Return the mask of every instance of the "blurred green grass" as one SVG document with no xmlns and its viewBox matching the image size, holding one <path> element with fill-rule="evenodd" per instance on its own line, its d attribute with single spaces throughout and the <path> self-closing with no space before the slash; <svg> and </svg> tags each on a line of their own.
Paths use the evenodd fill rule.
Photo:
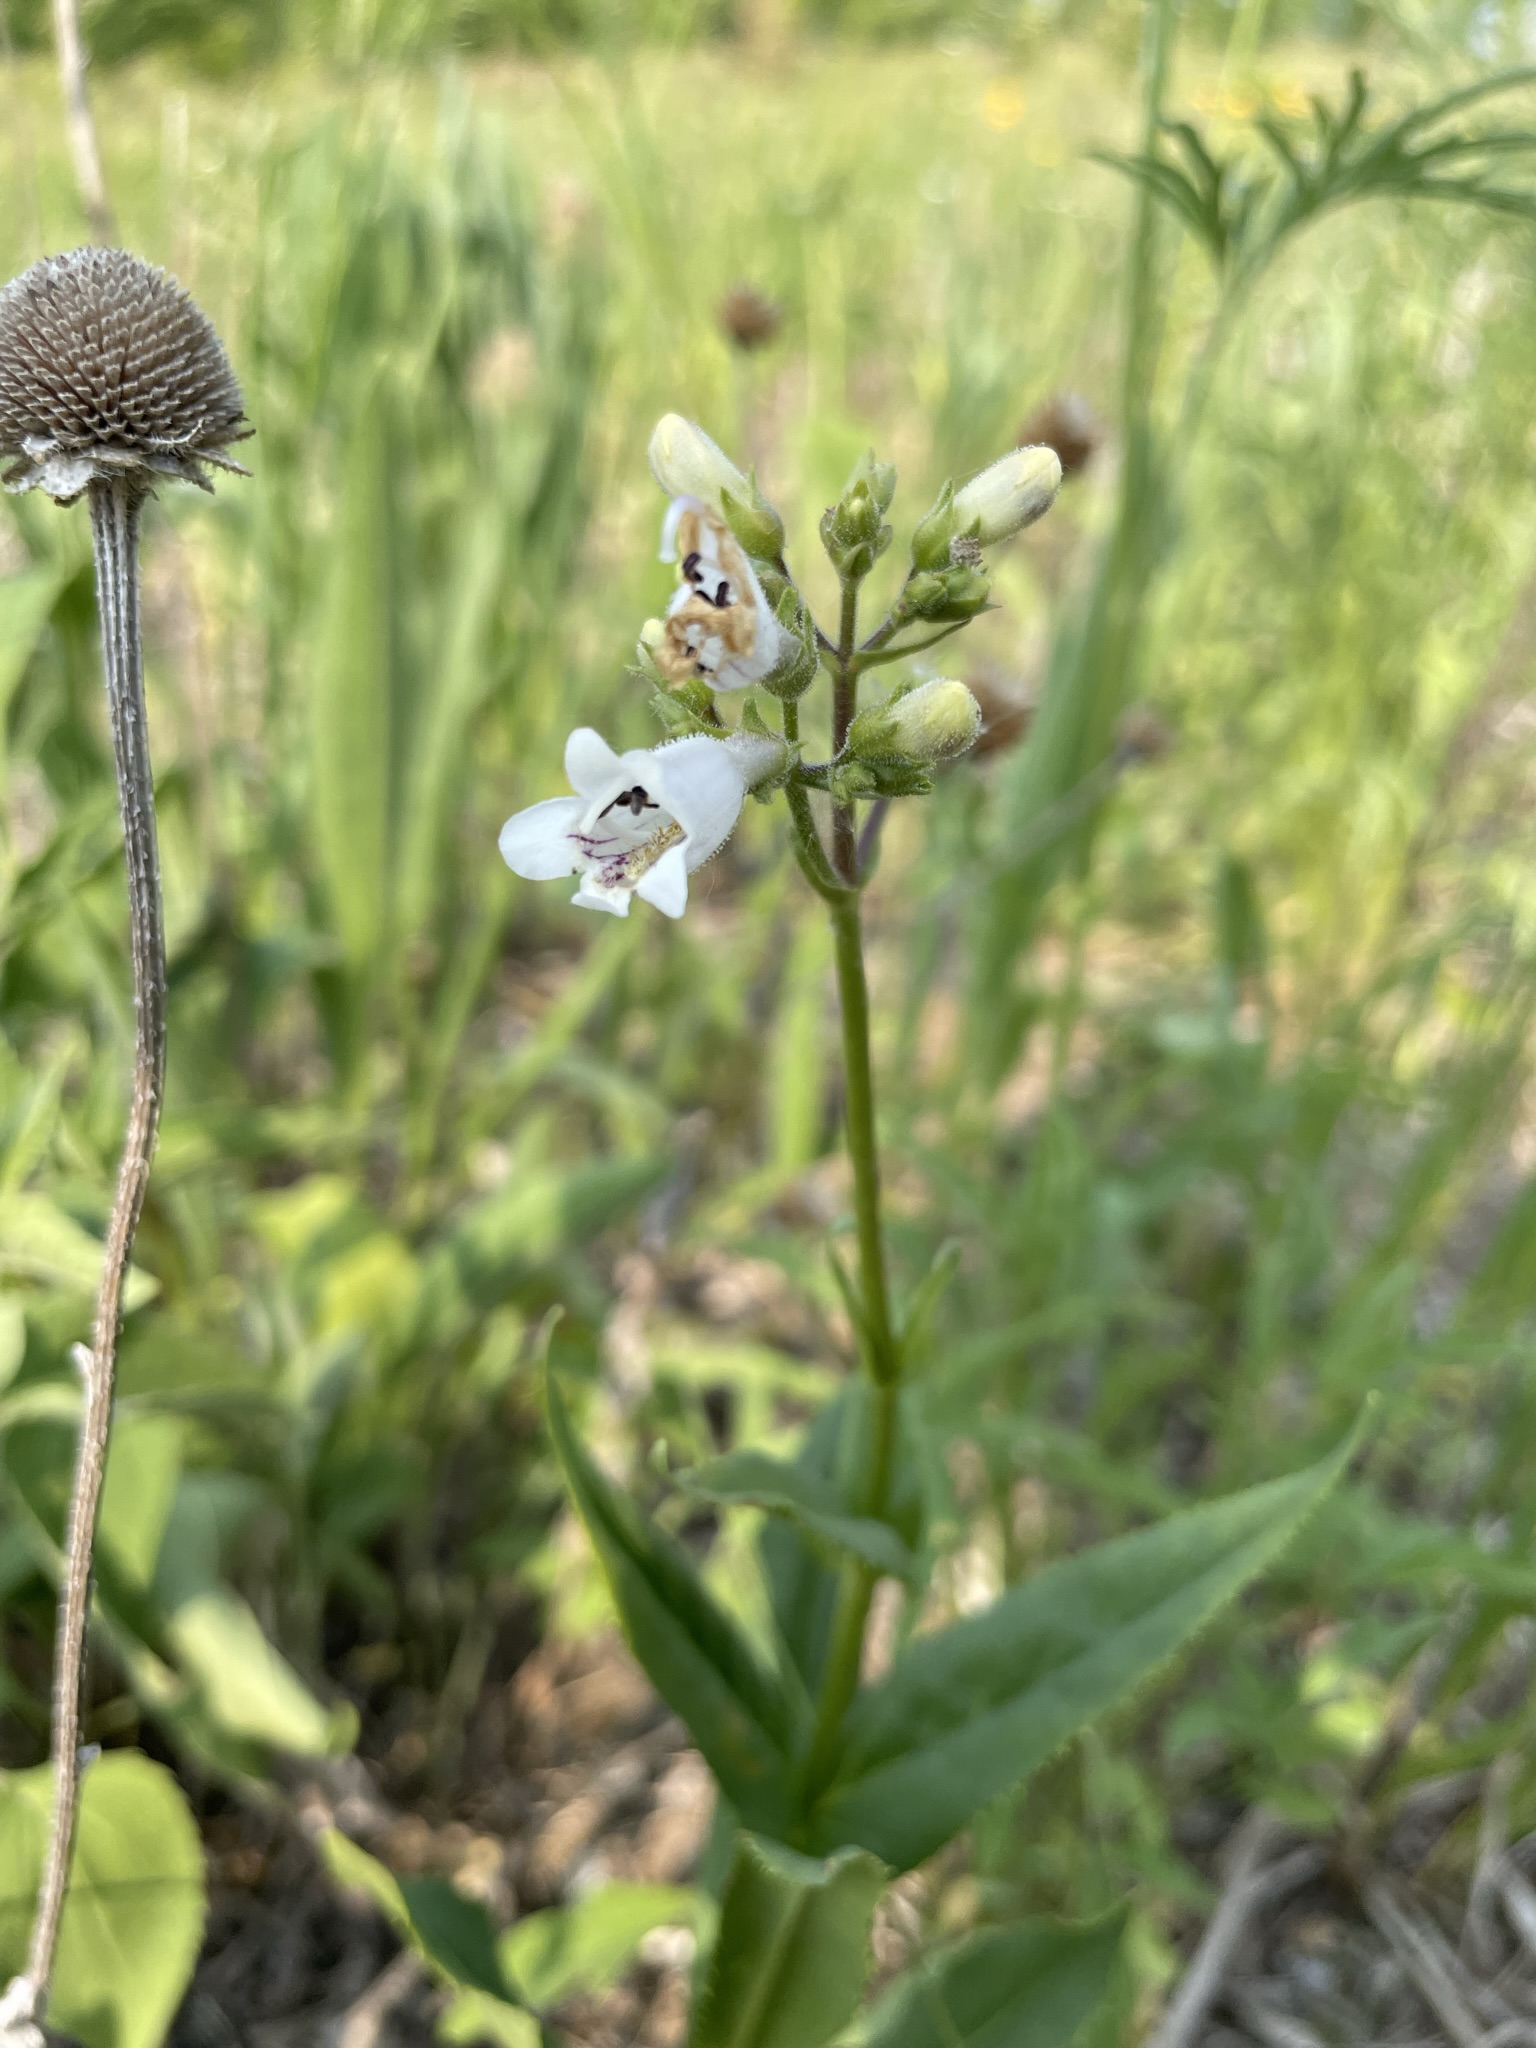
<svg viewBox="0 0 1536 2048">
<path fill-rule="evenodd" d="M 139 1261 L 155 1288 L 126 1335 L 118 1519 L 108 1504 L 97 1732 L 146 1730 L 225 1784 L 259 1783 L 280 1751 L 345 1739 L 348 1702 L 372 1756 L 410 1725 L 430 1738 L 397 1795 L 454 1797 L 467 1718 L 544 1599 L 549 1626 L 588 1626 L 601 1601 L 561 1533 L 528 1364 L 532 1328 L 559 1301 L 594 1434 L 650 1484 L 653 1457 L 792 1432 L 847 1361 L 822 1243 L 842 1212 L 826 945 L 771 816 L 753 814 L 680 925 L 597 925 L 505 875 L 494 850 L 501 818 L 554 787 L 565 730 L 587 720 L 630 745 L 658 736 L 623 664 L 665 588 L 643 446 L 657 413 L 684 410 L 760 469 L 813 591 L 815 519 L 866 445 L 899 462 L 908 520 L 1063 390 L 1084 395 L 1104 440 L 1049 520 L 998 564 L 999 599 L 962 663 L 999 700 L 1033 700 L 1113 514 L 1127 190 L 1085 152 L 1135 135 L 1125 22 L 1012 56 L 979 45 L 714 47 L 342 76 L 298 64 L 219 83 L 155 60 L 100 75 L 96 111 L 126 241 L 179 273 L 227 334 L 255 424 L 251 469 L 209 505 L 168 496 L 150 520 L 148 631 L 174 980 L 169 1109 Z M 1482 1597 L 1457 1675 L 1468 1684 L 1531 1596 L 1532 960 L 1534 250 L 1530 228 L 1383 206 L 1326 221 L 1288 254 L 1247 310 L 1220 373 L 1130 666 L 1142 737 L 1115 780 L 1092 858 L 1020 909 L 1014 820 L 1031 818 L 1029 741 L 998 748 L 894 819 L 873 901 L 880 1056 L 901 1284 L 953 1236 L 963 1255 L 921 1390 L 944 1553 L 932 1600 L 967 1605 L 1045 1556 L 1184 1498 L 1301 1465 L 1381 1386 L 1391 1415 L 1368 1477 L 1182 1684 L 1051 1771 L 977 1836 L 988 1905 L 1094 1909 L 1140 1881 L 1149 1972 L 1169 1913 L 1199 1893 L 1174 1823 L 1196 1791 L 1319 1802 L 1342 1752 L 1308 1678 L 1322 1653 L 1390 1682 L 1461 1586 Z M 82 522 L 26 499 L 7 505 L 1 590 L 0 1575 L 5 1761 L 39 1754 L 71 1380 L 119 1132 L 129 1038 L 123 916 Z M 46 66 L 10 60 L 0 251 L 7 274 L 79 235 Z M 1339 86 L 1351 51 L 1273 45 L 1251 87 L 1195 47 L 1172 98 L 1232 141 L 1253 111 Z M 1188 251 L 1165 263 L 1163 420 L 1212 308 Z M 733 349 L 716 308 L 741 280 L 773 299 L 783 324 L 759 353 Z M 739 1605 L 755 1601 L 743 1535 L 719 1537 L 710 1568 Z M 1391 46 L 1371 66 L 1390 102 L 1430 75 Z M 233 1719 L 223 1678 L 237 1648 L 255 1674 Z M 1460 1759 L 1445 1730 L 1411 1769 Z M 1524 1720 L 1477 1739 L 1519 1748 Z"/>
</svg>

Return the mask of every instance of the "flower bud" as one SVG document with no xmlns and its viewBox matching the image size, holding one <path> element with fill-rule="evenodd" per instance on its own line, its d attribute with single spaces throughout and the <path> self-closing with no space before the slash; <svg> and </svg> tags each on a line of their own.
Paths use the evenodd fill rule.
<svg viewBox="0 0 1536 2048">
<path fill-rule="evenodd" d="M 851 473 L 845 489 L 845 495 L 861 483 L 866 484 L 882 517 L 888 511 L 894 495 L 897 479 L 897 472 L 893 464 L 881 462 L 870 449 L 861 457 Z"/>
<path fill-rule="evenodd" d="M 689 497 L 700 500 L 718 513 L 723 512 L 722 494 L 727 491 L 743 502 L 750 497 L 746 478 L 701 427 L 677 414 L 666 414 L 657 424 L 650 440 L 648 457 L 653 476 L 669 498 Z"/>
<path fill-rule="evenodd" d="M 783 550 L 785 535 L 782 520 L 758 487 L 754 474 L 743 475 L 699 425 L 673 413 L 660 419 L 651 438 L 648 454 L 652 475 L 674 502 L 680 499 L 698 500 L 724 519 L 746 552 L 760 560 L 777 560 Z M 664 551 L 663 559 L 673 558 Z"/>
<path fill-rule="evenodd" d="M 969 620 L 989 606 L 989 582 L 984 570 L 962 563 L 939 571 L 919 571 L 908 579 L 897 608 L 904 619 L 919 618 L 938 623 L 954 623 Z"/>
<path fill-rule="evenodd" d="M 982 728 L 981 706 L 963 682 L 942 677 L 919 685 L 857 715 L 849 732 L 849 752 L 863 761 L 900 761 L 925 767 L 955 758 L 973 746 Z"/>
<path fill-rule="evenodd" d="M 979 737 L 983 718 L 979 703 L 963 682 L 952 678 L 940 678 L 925 683 L 897 699 L 892 709 L 896 747 L 902 755 L 928 764 L 951 759 L 969 750 Z"/>
<path fill-rule="evenodd" d="M 953 503 L 954 533 L 973 535 L 983 546 L 996 544 L 1037 520 L 1051 506 L 1061 482 L 1061 463 L 1053 448 L 1038 446 L 1013 450 L 977 475 L 956 494 Z"/>
</svg>

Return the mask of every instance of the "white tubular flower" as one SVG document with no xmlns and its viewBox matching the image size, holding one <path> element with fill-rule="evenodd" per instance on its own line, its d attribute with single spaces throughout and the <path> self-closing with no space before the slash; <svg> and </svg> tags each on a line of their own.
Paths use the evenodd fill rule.
<svg viewBox="0 0 1536 2048">
<path fill-rule="evenodd" d="M 729 492 L 741 505 L 751 503 L 752 492 L 746 478 L 701 427 L 677 414 L 667 414 L 658 422 L 649 443 L 648 460 L 655 479 L 669 498 L 693 498 L 701 501 L 718 514 L 723 513 L 722 492 Z M 676 557 L 664 554 L 663 559 L 672 560 Z"/>
<path fill-rule="evenodd" d="M 1063 471 L 1055 450 L 1041 445 L 1017 449 L 990 465 L 956 493 L 953 502 L 955 535 L 972 537 L 984 546 L 996 544 L 1036 521 L 1050 508 L 1059 488 Z"/>
<path fill-rule="evenodd" d="M 576 874 L 581 881 L 573 902 L 625 917 L 636 894 L 671 918 L 680 917 L 687 904 L 688 876 L 717 852 L 735 827 L 748 789 L 780 767 L 783 748 L 770 739 L 743 734 L 720 740 L 696 734 L 652 748 L 615 753 L 594 729 L 579 728 L 567 740 L 564 768 L 576 795 L 542 801 L 514 815 L 502 829 L 498 845 L 510 869 L 527 880 L 548 880 Z"/>
<path fill-rule="evenodd" d="M 743 689 L 769 675 L 787 651 L 786 636 L 766 598 L 750 560 L 721 517 L 696 495 L 674 498 L 663 525 L 662 560 L 679 560 L 681 579 L 658 636 L 647 642 L 647 651 L 667 681 L 678 684 L 700 677 L 716 690 Z"/>
</svg>

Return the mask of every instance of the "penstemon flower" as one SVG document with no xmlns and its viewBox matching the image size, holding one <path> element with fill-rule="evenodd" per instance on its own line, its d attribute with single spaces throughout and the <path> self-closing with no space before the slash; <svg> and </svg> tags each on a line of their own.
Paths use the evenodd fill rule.
<svg viewBox="0 0 1536 2048">
<path fill-rule="evenodd" d="M 768 676 L 787 652 L 786 637 L 768 603 L 751 562 L 723 519 L 698 497 L 680 495 L 669 506 L 663 526 L 661 559 L 679 563 L 681 581 L 658 631 L 646 631 L 643 646 L 663 676 L 676 685 L 698 677 L 717 690 L 740 690 Z"/>
<path fill-rule="evenodd" d="M 785 749 L 771 738 L 742 734 L 720 739 L 695 734 L 654 748 L 615 753 L 594 729 L 580 727 L 568 737 L 564 769 L 576 795 L 545 800 L 514 815 L 501 830 L 499 845 L 508 866 L 526 880 L 549 880 L 575 873 L 581 880 L 573 902 L 626 917 L 633 894 L 671 917 L 680 917 L 687 905 L 688 876 L 718 851 L 734 828 L 749 788 L 781 768 Z"/>
</svg>

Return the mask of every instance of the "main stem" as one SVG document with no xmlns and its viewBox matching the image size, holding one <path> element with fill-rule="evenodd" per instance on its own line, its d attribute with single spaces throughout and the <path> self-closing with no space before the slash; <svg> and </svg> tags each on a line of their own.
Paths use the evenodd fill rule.
<svg viewBox="0 0 1536 2048">
<path fill-rule="evenodd" d="M 830 858 L 842 887 L 828 890 L 807 866 L 831 917 L 838 969 L 848 1153 L 854 1174 L 854 1219 L 858 1236 L 858 1295 L 860 1299 L 860 1357 L 870 1384 L 870 1420 L 856 1508 L 860 1515 L 883 1521 L 891 1506 L 901 1356 L 893 1322 L 881 1213 L 881 1155 L 874 1125 L 874 1081 L 868 1032 L 868 982 L 864 976 L 864 939 L 852 805 L 835 805 Z M 811 1738 L 801 1773 L 801 1803 L 809 1808 L 834 1767 L 842 1721 L 856 1690 L 876 1572 L 854 1560 L 844 1567 Z M 846 583 L 834 675 L 834 708 L 830 712 L 835 755 L 841 752 L 858 703 L 858 669 L 853 659 L 858 627 L 858 589 Z"/>
<path fill-rule="evenodd" d="M 138 544 L 143 488 L 132 479 L 94 482 L 89 491 L 103 657 L 127 868 L 136 1031 L 132 1101 L 108 1232 L 89 1363 L 85 1368 L 84 1404 L 67 1530 L 55 1660 L 52 1747 L 54 1790 L 51 1826 L 28 1965 L 40 2017 L 52 1972 L 66 1891 L 78 1804 L 80 1713 L 93 1546 L 109 1438 L 123 1293 L 150 1172 L 161 1106 L 165 1061 L 165 955 L 154 802 L 144 697 L 139 602 Z"/>
</svg>

